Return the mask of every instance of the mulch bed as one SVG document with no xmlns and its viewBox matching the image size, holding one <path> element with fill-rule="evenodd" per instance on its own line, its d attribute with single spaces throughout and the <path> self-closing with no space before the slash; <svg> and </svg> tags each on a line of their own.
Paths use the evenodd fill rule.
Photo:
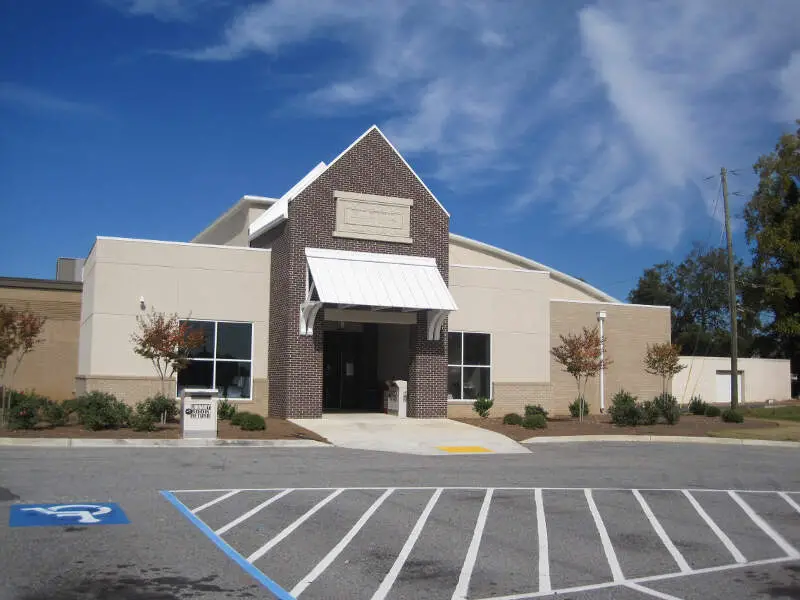
<svg viewBox="0 0 800 600">
<path fill-rule="evenodd" d="M 84 429 L 79 425 L 69 425 L 61 427 L 6 431 L 0 430 L 0 437 L 43 438 L 83 438 L 106 439 L 181 439 L 180 423 L 169 423 L 165 425 L 157 425 L 156 431 L 150 432 L 136 432 L 129 428 L 92 431 Z M 227 421 L 218 421 L 218 438 L 223 439 L 302 439 L 328 442 L 325 438 L 283 419 L 267 417 L 266 422 L 266 430 L 260 431 L 245 431 Z"/>
<path fill-rule="evenodd" d="M 504 424 L 501 418 L 460 418 L 455 420 L 494 431 L 517 441 L 522 441 L 533 437 L 550 436 L 601 435 L 644 435 L 689 436 L 706 437 L 711 431 L 746 429 L 772 428 L 779 427 L 777 423 L 760 419 L 747 419 L 741 424 L 723 422 L 718 418 L 690 415 L 682 415 L 679 422 L 674 425 L 661 424 L 652 426 L 624 427 L 613 425 L 607 415 L 588 415 L 581 423 L 577 419 L 565 418 L 556 418 L 549 420 L 547 429 L 528 429 L 518 426 Z"/>
</svg>

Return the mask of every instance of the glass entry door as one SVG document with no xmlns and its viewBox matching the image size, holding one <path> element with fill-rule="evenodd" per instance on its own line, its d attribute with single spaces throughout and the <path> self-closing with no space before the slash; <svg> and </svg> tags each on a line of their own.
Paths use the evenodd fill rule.
<svg viewBox="0 0 800 600">
<path fill-rule="evenodd" d="M 362 343 L 362 334 L 357 332 L 342 332 L 328 331 L 324 333 L 323 348 L 323 411 L 350 410 L 359 410 L 362 406 L 364 391 L 364 377 Z"/>
</svg>

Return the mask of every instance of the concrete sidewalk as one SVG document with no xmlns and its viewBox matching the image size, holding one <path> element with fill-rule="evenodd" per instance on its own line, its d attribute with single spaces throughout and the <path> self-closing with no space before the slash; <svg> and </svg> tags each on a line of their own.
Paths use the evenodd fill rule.
<svg viewBox="0 0 800 600">
<path fill-rule="evenodd" d="M 320 419 L 290 419 L 290 421 L 328 439 L 335 446 L 354 449 L 386 451 L 400 453 L 430 455 L 476 453 L 526 453 L 530 451 L 520 444 L 501 434 L 448 419 L 423 419 L 401 418 L 379 413 L 342 413 L 338 414 L 326 414 Z"/>
</svg>

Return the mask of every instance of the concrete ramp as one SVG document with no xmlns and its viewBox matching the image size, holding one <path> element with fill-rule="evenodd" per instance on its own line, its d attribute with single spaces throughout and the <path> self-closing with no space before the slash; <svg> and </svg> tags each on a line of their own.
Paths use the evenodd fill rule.
<svg viewBox="0 0 800 600">
<path fill-rule="evenodd" d="M 291 419 L 289 420 L 328 439 L 333 445 L 345 448 L 428 455 L 463 454 L 490 454 L 527 453 L 527 448 L 503 435 L 484 429 L 448 419 L 402 419 L 381 413 L 369 414 L 325 414 L 321 419 Z"/>
</svg>

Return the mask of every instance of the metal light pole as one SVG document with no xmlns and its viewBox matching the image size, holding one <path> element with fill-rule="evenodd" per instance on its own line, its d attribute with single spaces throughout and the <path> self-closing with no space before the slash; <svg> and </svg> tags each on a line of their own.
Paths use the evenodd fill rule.
<svg viewBox="0 0 800 600">
<path fill-rule="evenodd" d="M 596 313 L 599 324 L 600 342 L 600 355 L 601 367 L 599 375 L 600 395 L 600 413 L 604 412 L 605 406 L 604 383 L 604 373 L 605 369 L 604 358 L 605 345 L 604 334 L 604 322 L 607 315 L 605 311 L 599 311 Z"/>
</svg>

